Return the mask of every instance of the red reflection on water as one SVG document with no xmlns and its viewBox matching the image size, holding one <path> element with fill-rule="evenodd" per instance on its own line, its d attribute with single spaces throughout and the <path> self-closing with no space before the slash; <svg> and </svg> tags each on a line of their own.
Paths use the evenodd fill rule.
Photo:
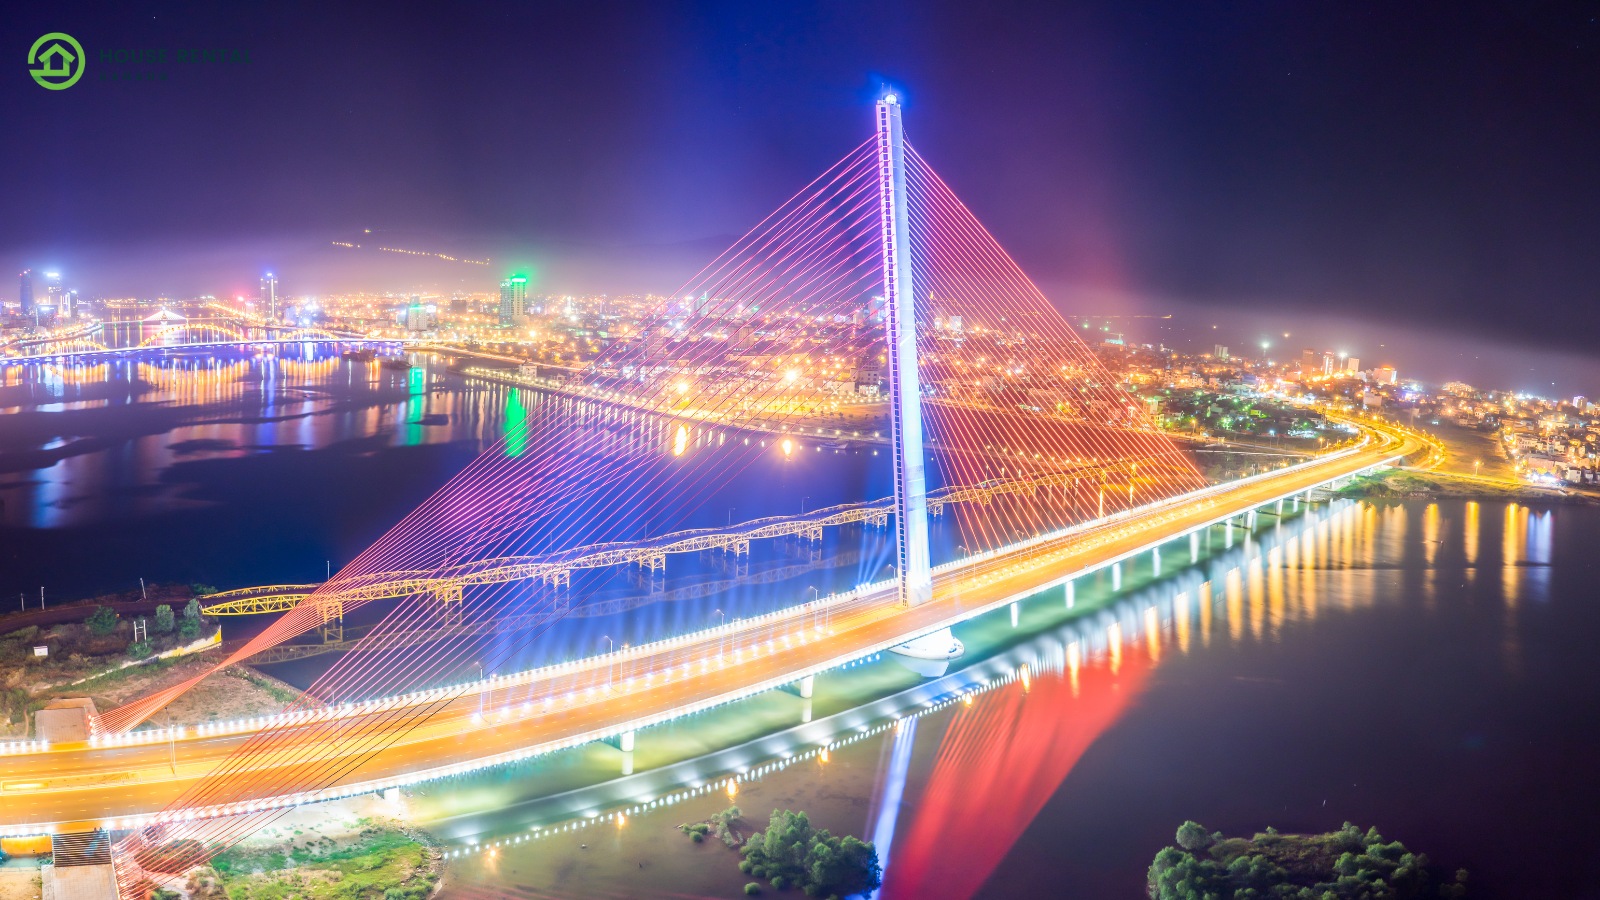
<svg viewBox="0 0 1600 900">
<path fill-rule="evenodd" d="M 1079 672 L 1077 697 L 1066 672 L 1032 673 L 1030 687 L 1020 680 L 987 694 L 957 713 L 945 734 L 909 831 L 896 838 L 881 897 L 890 898 L 967 897 L 976 893 L 1091 744 L 1116 721 L 1142 688 L 1152 663 L 1142 655 L 1127 654 L 1116 674 L 1102 665 Z"/>
</svg>

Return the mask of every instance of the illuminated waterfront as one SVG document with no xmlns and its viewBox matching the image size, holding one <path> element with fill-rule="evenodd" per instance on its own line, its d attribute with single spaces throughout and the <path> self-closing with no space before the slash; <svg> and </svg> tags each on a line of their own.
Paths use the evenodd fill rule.
<svg viewBox="0 0 1600 900">
<path fill-rule="evenodd" d="M 732 802 L 760 820 L 772 807 L 803 808 L 834 830 L 877 836 L 888 791 L 903 777 L 903 798 L 888 844 L 886 897 L 922 897 L 930 884 L 978 889 L 981 896 L 1047 895 L 1068 884 L 1081 896 L 1136 896 L 1152 851 L 1187 817 L 1229 832 L 1329 829 L 1345 821 L 1386 822 L 1386 832 L 1468 866 L 1483 896 L 1564 895 L 1567 855 L 1595 852 L 1592 836 L 1578 849 L 1510 837 L 1498 825 L 1546 816 L 1593 820 L 1594 777 L 1584 761 L 1596 748 L 1596 672 L 1587 662 L 1596 615 L 1579 560 L 1600 529 L 1600 512 L 1588 508 L 1536 509 L 1503 505 L 1343 503 L 1272 529 L 1213 562 L 1074 617 L 1051 594 L 1025 605 L 1017 632 L 1004 610 L 958 629 L 982 678 L 1029 672 L 893 729 L 889 708 L 904 712 L 962 684 L 960 671 L 921 686 L 860 720 L 875 731 L 820 758 L 811 745 L 768 739 L 690 764 L 691 774 L 637 779 L 543 804 L 528 799 L 532 783 L 511 769 L 421 789 L 406 803 L 450 842 L 456 896 L 499 894 L 536 884 L 544 896 L 728 894 L 744 882 L 719 844 L 690 845 L 674 826 L 708 816 Z M 747 702 L 747 709 L 654 738 L 686 751 L 700 742 L 753 741 L 752 732 L 799 712 L 794 696 L 771 695 Z M 598 745 L 565 765 L 597 777 L 622 759 L 615 749 Z M 908 678 L 897 662 L 871 664 L 860 683 L 831 681 L 865 691 Z M 558 831 L 588 810 L 627 812 L 573 831 Z M 730 802 L 727 773 L 770 764 L 784 767 L 739 782 Z M 634 809 L 640 799 L 675 798 L 653 809 Z M 1076 673 L 1068 663 L 1074 643 L 1084 655 Z M 1200 602 L 1207 574 L 1214 574 L 1210 603 Z"/>
</svg>

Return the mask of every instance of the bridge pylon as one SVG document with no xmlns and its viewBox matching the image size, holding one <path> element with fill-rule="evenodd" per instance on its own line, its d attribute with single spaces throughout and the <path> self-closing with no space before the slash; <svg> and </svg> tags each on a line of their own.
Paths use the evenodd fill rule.
<svg viewBox="0 0 1600 900">
<path fill-rule="evenodd" d="M 883 254 L 883 298 L 885 302 L 891 408 L 895 512 L 897 519 L 897 579 L 900 604 L 915 607 L 931 600 L 933 593 L 930 556 L 923 427 L 916 333 L 906 157 L 899 98 L 891 92 L 877 103 L 878 165 Z"/>
</svg>

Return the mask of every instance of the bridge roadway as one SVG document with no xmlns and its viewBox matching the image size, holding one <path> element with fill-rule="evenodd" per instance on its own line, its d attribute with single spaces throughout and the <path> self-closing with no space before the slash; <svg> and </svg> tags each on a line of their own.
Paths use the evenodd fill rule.
<svg viewBox="0 0 1600 900">
<path fill-rule="evenodd" d="M 1391 427 L 1366 425 L 1362 445 L 1331 456 L 1130 511 L 1102 524 L 1031 540 L 938 567 L 934 601 L 913 609 L 899 608 L 888 582 L 839 598 L 558 667 L 490 680 L 455 697 L 419 726 L 404 733 L 333 787 L 287 783 L 299 773 L 267 762 L 246 768 L 251 785 L 262 785 L 263 806 L 286 805 L 366 792 L 608 738 L 787 684 L 996 608 L 1274 502 L 1416 453 L 1425 447 L 1419 439 Z M 183 739 L 125 747 L 93 747 L 77 742 L 5 757 L 0 766 L 0 834 L 24 834 L 92 825 L 129 826 L 162 809 L 246 742 L 249 732 L 199 736 L 191 728 Z M 336 754 L 310 723 L 290 727 L 304 734 L 309 752 Z M 313 715 L 342 714 L 376 723 L 386 708 L 319 711 Z M 427 702 L 425 694 L 385 701 L 386 705 Z M 481 694 L 490 723 L 475 721 Z"/>
</svg>

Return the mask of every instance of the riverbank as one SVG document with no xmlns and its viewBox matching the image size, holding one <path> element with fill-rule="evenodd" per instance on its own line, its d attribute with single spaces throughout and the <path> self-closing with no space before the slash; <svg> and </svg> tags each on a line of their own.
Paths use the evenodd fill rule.
<svg viewBox="0 0 1600 900">
<path fill-rule="evenodd" d="M 126 649 L 118 649 L 116 635 L 107 636 L 105 652 L 94 654 L 76 653 L 68 665 L 46 669 L 18 650 L 46 640 L 60 646 L 60 630 L 85 628 L 80 625 L 58 625 L 44 632 L 32 626 L 0 636 L 0 646 L 6 649 L 4 664 L 0 664 L 0 738 L 20 739 L 30 735 L 34 713 L 56 699 L 88 697 L 103 712 L 191 679 L 214 665 L 221 646 L 216 644 L 180 656 L 152 659 L 127 666 Z M 172 702 L 159 717 L 160 724 L 187 725 L 274 714 L 286 708 L 300 696 L 297 688 L 252 668 L 237 664 L 211 675 Z"/>
<path fill-rule="evenodd" d="M 183 888 L 191 900 L 283 900 L 294 896 L 306 900 L 421 900 L 439 891 L 443 877 L 443 855 L 430 835 L 404 825 L 382 801 L 370 796 L 316 807 L 313 814 L 299 809 L 216 856 L 209 865 L 188 872 Z"/>
<path fill-rule="evenodd" d="M 1490 479 L 1428 471 L 1392 469 L 1371 475 L 1358 477 L 1335 492 L 1338 496 L 1351 499 L 1422 500 L 1455 499 L 1531 503 L 1561 503 L 1600 504 L 1600 493 L 1533 486 Z"/>
</svg>

